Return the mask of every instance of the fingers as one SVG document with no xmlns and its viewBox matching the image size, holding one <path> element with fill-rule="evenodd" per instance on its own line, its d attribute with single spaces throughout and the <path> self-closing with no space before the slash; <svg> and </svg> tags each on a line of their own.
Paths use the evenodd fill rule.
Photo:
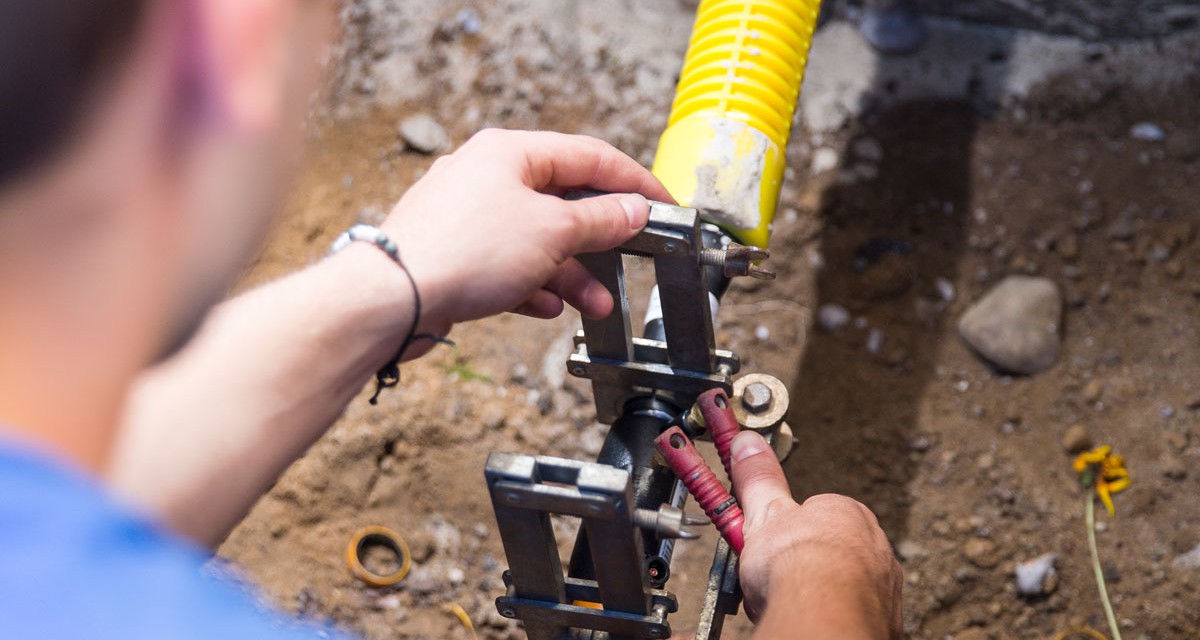
<svg viewBox="0 0 1200 640">
<path fill-rule="evenodd" d="M 502 132 L 489 135 L 512 135 L 521 145 L 527 162 L 529 186 L 537 190 L 550 189 L 589 188 L 608 192 L 639 193 L 649 198 L 666 202 L 675 202 L 665 188 L 650 172 L 628 156 L 609 144 L 592 137 L 544 132 Z"/>
<path fill-rule="evenodd" d="M 539 319 L 552 319 L 558 317 L 564 309 L 564 301 L 556 293 L 543 289 L 537 289 L 531 293 L 527 299 L 512 310 L 511 312 Z"/>
<path fill-rule="evenodd" d="M 570 201 L 565 201 L 552 196 L 546 196 L 550 205 L 559 210 L 559 215 L 565 212 L 564 218 L 556 221 L 556 228 L 561 232 L 557 234 L 564 255 L 574 255 L 580 253 L 605 251 L 623 243 L 631 238 L 646 225 L 649 214 L 649 202 L 639 194 L 609 194 Z"/>
<path fill-rule="evenodd" d="M 772 503 L 781 500 L 792 503 L 792 495 L 785 476 L 773 450 L 760 435 L 752 431 L 743 431 L 736 436 L 731 444 L 732 476 L 733 486 L 746 518 L 746 525 L 751 530 L 763 524 L 769 515 Z"/>
<path fill-rule="evenodd" d="M 580 263 L 574 259 L 569 259 L 560 266 L 554 276 L 544 285 L 543 289 L 558 295 L 563 301 L 579 310 L 585 316 L 596 319 L 607 317 L 612 311 L 614 302 L 610 292 Z"/>
</svg>

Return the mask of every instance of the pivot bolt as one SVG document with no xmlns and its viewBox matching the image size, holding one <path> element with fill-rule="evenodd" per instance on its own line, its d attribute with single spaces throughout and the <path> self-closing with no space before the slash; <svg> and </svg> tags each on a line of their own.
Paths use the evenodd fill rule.
<svg viewBox="0 0 1200 640">
<path fill-rule="evenodd" d="M 741 400 L 743 405 L 749 412 L 757 414 L 767 411 L 770 407 L 772 400 L 772 393 L 770 388 L 765 384 L 761 382 L 755 382 L 748 385 L 743 392 Z"/>
<path fill-rule="evenodd" d="M 498 612 L 504 617 L 509 618 L 513 618 L 517 615 L 514 609 L 505 607 L 507 608 L 503 608 Z"/>
</svg>

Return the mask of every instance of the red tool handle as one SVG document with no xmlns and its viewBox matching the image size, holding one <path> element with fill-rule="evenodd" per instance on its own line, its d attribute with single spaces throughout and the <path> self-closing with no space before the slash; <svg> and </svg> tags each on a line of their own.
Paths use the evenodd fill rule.
<svg viewBox="0 0 1200 640">
<path fill-rule="evenodd" d="M 739 555 L 744 545 L 742 529 L 744 516 L 736 500 L 722 484 L 700 455 L 691 442 L 679 427 L 672 427 L 661 434 L 654 442 L 674 473 L 678 476 L 733 550 Z"/>
<path fill-rule="evenodd" d="M 700 410 L 728 477 L 732 480 L 730 453 L 731 442 L 740 430 L 740 426 L 732 409 L 729 398 L 723 389 L 716 388 L 701 394 L 697 399 L 696 403 Z"/>
</svg>

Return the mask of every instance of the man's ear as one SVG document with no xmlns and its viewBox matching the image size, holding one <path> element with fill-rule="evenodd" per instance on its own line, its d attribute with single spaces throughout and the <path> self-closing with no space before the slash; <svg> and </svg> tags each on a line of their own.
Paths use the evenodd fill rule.
<svg viewBox="0 0 1200 640">
<path fill-rule="evenodd" d="M 194 32 L 196 63 L 201 76 L 209 107 L 224 124 L 238 131 L 254 133 L 279 127 L 282 114 L 288 68 L 288 29 L 292 19 L 293 3 L 283 0 L 196 0 L 194 17 L 198 23 Z"/>
</svg>

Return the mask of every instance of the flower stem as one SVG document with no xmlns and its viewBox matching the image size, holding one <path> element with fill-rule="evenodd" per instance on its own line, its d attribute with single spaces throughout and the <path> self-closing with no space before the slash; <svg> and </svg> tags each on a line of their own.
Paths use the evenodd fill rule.
<svg viewBox="0 0 1200 640">
<path fill-rule="evenodd" d="M 1086 522 L 1088 533 L 1088 539 L 1094 575 L 1109 627 L 1114 640 L 1122 640 L 1113 609 L 1109 599 L 1106 585 L 1101 566 L 1096 542 L 1094 506 L 1094 497 L 1089 493 L 1086 497 Z"/>
</svg>

